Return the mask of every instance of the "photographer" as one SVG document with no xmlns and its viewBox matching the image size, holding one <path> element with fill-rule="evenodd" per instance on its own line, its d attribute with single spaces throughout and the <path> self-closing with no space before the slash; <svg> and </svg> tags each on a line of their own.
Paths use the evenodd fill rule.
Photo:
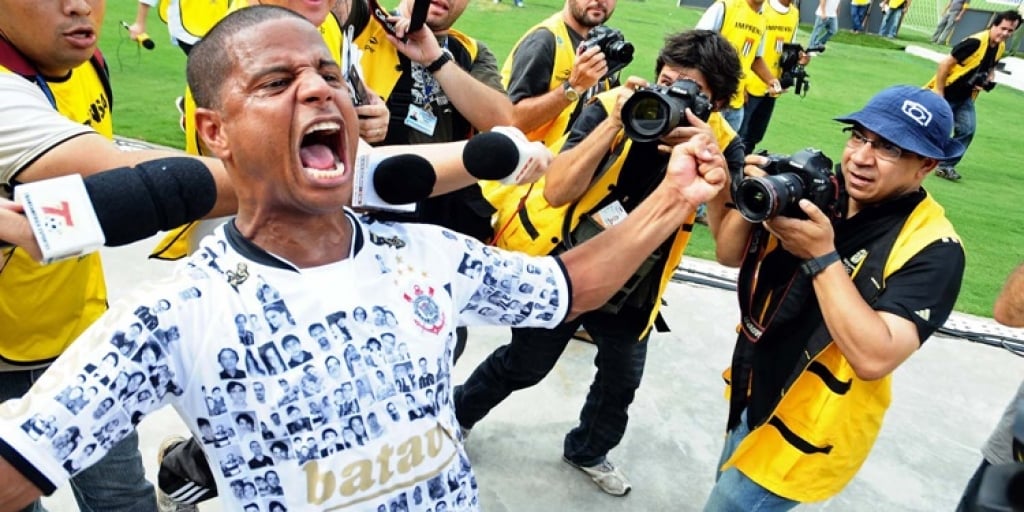
<svg viewBox="0 0 1024 512">
<path fill-rule="evenodd" d="M 522 209 L 509 216 L 499 246 L 535 254 L 558 254 L 623 219 L 631 218 L 638 203 L 649 196 L 663 174 L 669 155 L 661 150 L 690 139 L 716 140 L 715 153 L 706 157 L 721 160 L 720 147 L 734 172 L 742 170 L 742 144 L 717 112 L 710 111 L 725 104 L 739 86 L 739 60 L 728 41 L 711 31 L 689 31 L 669 36 L 657 59 L 658 87 L 635 93 L 647 80 L 631 76 L 624 86 L 604 93 L 588 104 L 575 122 L 561 151 L 549 168 L 544 189 L 531 194 Z M 492 353 L 454 393 L 456 416 L 465 432 L 472 428 L 511 393 L 538 383 L 551 371 L 576 329 L 583 324 L 597 345 L 597 372 L 580 415 L 580 424 L 564 437 L 563 460 L 589 475 L 604 492 L 621 497 L 631 490 L 628 480 L 606 456 L 624 437 L 628 409 L 641 382 L 646 357 L 648 336 L 658 317 L 662 293 L 679 262 L 693 226 L 694 215 L 648 257 L 643 266 L 604 307 L 549 329 L 513 328 L 511 342 Z M 662 133 L 651 135 L 643 143 L 625 137 L 637 119 L 627 120 L 629 98 L 638 96 L 647 101 L 666 101 L 680 117 Z M 720 193 L 709 202 L 709 216 L 713 234 L 723 213 L 726 194 Z M 703 112 L 708 120 L 706 125 L 695 113 Z"/>
<path fill-rule="evenodd" d="M 996 15 L 989 29 L 969 36 L 955 46 L 947 57 L 940 61 L 935 75 L 926 87 L 945 98 L 954 113 L 955 121 L 952 136 L 966 148 L 971 144 L 976 128 L 975 99 L 982 90 L 988 91 L 994 86 L 995 66 L 1004 53 L 1006 41 L 1020 25 L 1022 15 L 1009 9 Z M 960 180 L 961 176 L 956 168 L 962 156 L 941 161 L 935 175 L 954 181 Z"/>
<path fill-rule="evenodd" d="M 539 140 L 551 147 L 566 133 L 588 98 L 618 84 L 608 78 L 609 62 L 601 46 L 593 45 L 580 50 L 581 44 L 586 41 L 592 29 L 606 23 L 613 13 L 618 0 L 566 0 L 563 9 L 529 29 L 514 46 L 502 69 L 502 78 L 514 107 L 514 125 L 526 133 L 531 140 Z"/>
<path fill-rule="evenodd" d="M 764 0 L 718 0 L 707 8 L 698 21 L 695 28 L 718 32 L 730 42 L 740 58 L 742 72 L 745 80 L 761 80 L 772 94 L 779 94 L 783 91 L 779 80 L 773 75 L 764 58 L 766 20 L 762 14 Z M 734 130 L 739 131 L 742 126 L 746 95 L 742 87 L 731 100 L 728 106 L 722 108 L 720 112 Z"/>
<path fill-rule="evenodd" d="M 1024 382 L 1022 382 L 1015 395 L 1006 408 L 996 427 L 981 450 L 983 457 L 979 466 L 967 484 L 956 512 L 966 512 L 980 509 L 981 504 L 992 496 L 978 496 L 983 480 L 993 478 L 986 476 L 987 468 L 994 465 L 1018 464 L 1019 469 L 1024 462 Z M 1024 327 L 1024 265 L 1020 265 L 1008 278 L 994 305 L 993 317 L 997 322 L 1012 327 Z M 1004 507 L 1008 503 L 996 502 Z M 1019 507 L 1023 505 L 1018 502 L 1013 505 Z"/>
<path fill-rule="evenodd" d="M 941 159 L 959 156 L 963 146 L 950 138 L 953 121 L 949 106 L 927 90 L 911 86 L 892 86 L 875 95 L 861 111 L 835 119 L 848 126 L 849 137 L 835 176 L 828 163 L 787 169 L 773 180 L 816 179 L 833 193 L 802 200 L 762 223 L 752 224 L 739 215 L 757 195 L 736 195 L 737 211 L 729 212 L 717 237 L 719 261 L 741 267 L 738 282 L 742 317 L 731 368 L 725 373 L 730 399 L 726 438 L 715 484 L 705 511 L 753 510 L 755 503 L 770 510 L 786 510 L 804 502 L 824 500 L 839 493 L 860 468 L 876 438 L 891 397 L 891 374 L 948 318 L 958 294 L 965 262 L 963 249 L 941 206 L 920 185 Z M 764 165 L 764 157 L 749 156 L 748 163 Z M 765 174 L 752 164 L 747 174 Z"/>
<path fill-rule="evenodd" d="M 743 81 L 747 96 L 747 102 L 744 108 L 743 121 L 738 132 L 748 153 L 752 152 L 763 138 L 771 119 L 778 93 L 770 90 L 766 84 L 758 79 L 747 79 Z M 768 0 L 762 14 L 766 23 L 765 41 L 794 43 L 799 19 L 799 10 L 792 7 L 792 0 Z M 773 76 L 783 77 L 784 44 L 765 45 L 762 57 Z M 800 66 L 806 65 L 810 59 L 801 49 L 793 64 Z"/>
</svg>

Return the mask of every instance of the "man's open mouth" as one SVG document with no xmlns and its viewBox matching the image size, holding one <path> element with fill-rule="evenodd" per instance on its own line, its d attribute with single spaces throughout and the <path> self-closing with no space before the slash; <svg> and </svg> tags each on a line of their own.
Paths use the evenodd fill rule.
<svg viewBox="0 0 1024 512">
<path fill-rule="evenodd" d="M 301 141 L 299 153 L 300 161 L 304 169 L 314 177 L 320 179 L 326 179 L 338 177 L 344 174 L 345 168 L 339 154 L 341 124 L 331 121 L 317 122 L 307 129 Z"/>
</svg>

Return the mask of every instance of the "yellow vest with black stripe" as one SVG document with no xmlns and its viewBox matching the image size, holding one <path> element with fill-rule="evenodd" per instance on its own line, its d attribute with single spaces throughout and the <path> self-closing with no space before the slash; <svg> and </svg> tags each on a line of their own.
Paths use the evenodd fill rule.
<svg viewBox="0 0 1024 512">
<path fill-rule="evenodd" d="M 795 5 L 791 5 L 787 13 L 782 13 L 776 10 L 770 2 L 766 2 L 763 11 L 765 23 L 764 42 L 764 52 L 762 56 L 773 76 L 780 77 L 782 73 L 781 66 L 781 58 L 783 45 L 792 42 L 799 22 L 799 12 Z M 767 85 L 757 76 L 751 73 L 744 77 L 744 83 L 747 93 L 753 96 L 762 97 L 767 95 L 768 91 Z"/>
<path fill-rule="evenodd" d="M 785 387 L 786 391 L 768 418 L 775 418 L 803 441 L 813 446 L 819 452 L 809 454 L 789 442 L 775 426 L 765 423 L 753 429 L 721 468 L 735 467 L 747 477 L 775 494 L 800 502 L 824 500 L 838 494 L 855 475 L 867 457 L 875 441 L 891 399 L 891 375 L 870 382 L 860 379 L 834 342 L 829 342 L 822 352 L 812 356 L 812 362 Z M 882 288 L 886 278 L 904 266 L 907 261 L 933 242 L 945 238 L 960 240 L 941 207 L 929 194 L 913 210 L 901 228 L 887 257 L 882 272 Z M 841 383 L 846 392 L 836 392 L 825 381 Z M 726 381 L 730 382 L 731 374 L 726 370 Z M 858 266 L 850 277 L 857 277 Z"/>
<path fill-rule="evenodd" d="M 399 51 L 387 39 L 383 27 L 378 23 L 371 20 L 363 30 L 355 37 L 353 42 L 362 52 L 360 63 L 362 68 L 366 85 L 375 91 L 386 102 L 390 96 L 401 74 Z M 449 29 L 448 36 L 454 38 L 467 52 L 471 61 L 475 60 L 478 52 L 478 48 L 476 40 L 454 29 Z"/>
<path fill-rule="evenodd" d="M 188 256 L 196 223 L 194 222 L 168 232 L 154 250 L 151 256 L 158 259 L 175 260 Z M 194 119 L 196 107 L 190 88 L 186 87 L 184 99 L 184 122 L 186 145 L 186 152 L 195 155 L 206 155 L 207 153 L 203 147 L 197 133 Z M 340 24 L 333 13 L 329 13 L 324 22 L 320 25 L 319 30 L 334 60 L 344 69 L 342 45 L 344 40 Z M 249 0 L 234 0 L 228 13 L 250 6 Z"/>
<path fill-rule="evenodd" d="M 581 215 L 589 212 L 608 196 L 611 187 L 618 182 L 622 168 L 631 148 L 632 140 L 628 139 L 621 129 L 611 147 L 624 145 L 606 171 L 601 174 L 575 202 L 561 206 L 552 206 L 545 200 L 543 192 L 544 182 L 543 178 L 530 189 L 530 185 L 522 185 L 511 188 L 529 192 L 522 209 L 518 208 L 522 195 L 496 189 L 491 181 L 483 187 L 485 196 L 490 200 L 494 197 L 501 197 L 500 204 L 491 203 L 498 209 L 496 230 L 501 231 L 492 244 L 502 248 L 520 251 L 533 255 L 548 255 L 562 244 L 563 225 L 570 205 L 575 204 L 575 214 L 570 220 L 570 231 L 576 228 Z M 686 248 L 695 215 L 695 211 L 675 234 L 660 281 L 658 296 L 662 295 Z M 708 120 L 720 147 L 725 148 L 737 135 L 717 111 Z M 619 92 L 618 87 L 595 96 L 595 101 L 600 101 L 606 112 L 613 111 Z M 660 308 L 660 301 L 656 301 L 645 331 L 653 324 Z"/>
<path fill-rule="evenodd" d="M 169 11 L 172 7 L 177 9 L 182 28 L 190 34 L 198 38 L 204 37 L 209 30 L 229 12 L 229 0 L 177 0 L 173 2 L 169 0 L 160 0 L 158 4 L 158 13 L 161 20 L 166 24 L 169 18 Z"/>
<path fill-rule="evenodd" d="M 507 89 L 511 81 L 515 52 L 526 37 L 540 29 L 546 29 L 554 35 L 555 43 L 554 63 L 549 81 L 549 91 L 559 87 L 569 78 L 575 61 L 576 49 L 573 45 L 569 30 L 564 21 L 562 12 L 560 11 L 529 29 L 517 42 L 511 51 L 502 68 L 501 72 L 503 85 Z M 560 112 L 558 116 L 548 122 L 526 134 L 530 141 L 540 141 L 553 150 L 557 152 L 561 139 L 571 125 L 573 115 L 580 99 L 572 102 Z M 610 86 L 610 81 L 604 78 L 602 89 L 607 90 Z"/>
<path fill-rule="evenodd" d="M 765 18 L 759 13 L 751 8 L 746 0 L 717 0 L 724 4 L 724 15 L 720 33 L 736 50 L 739 57 L 744 79 L 759 80 L 757 76 L 752 74 L 751 67 L 765 31 Z M 745 101 L 742 87 L 731 100 L 729 106 L 733 108 L 741 108 Z"/>
<path fill-rule="evenodd" d="M 955 62 L 946 79 L 945 85 L 948 86 L 963 76 L 968 73 L 973 73 L 980 65 L 989 46 L 990 34 L 989 28 L 965 38 L 966 39 L 972 38 L 981 41 L 978 49 L 965 59 L 963 64 Z M 1000 42 L 998 45 L 995 58 L 993 62 L 998 62 L 1001 58 L 1005 50 L 1005 43 Z M 934 90 L 936 85 L 936 75 L 924 87 Z M 975 91 L 973 96 L 977 96 L 977 91 Z"/>
<path fill-rule="evenodd" d="M 99 253 L 42 266 L 29 257 L 22 249 L 0 251 L 0 347 L 0 356 L 4 361 L 25 364 L 46 362 L 55 358 L 107 309 L 107 292 Z M 73 70 L 70 78 L 64 81 L 47 83 L 56 105 L 56 110 L 72 122 L 86 124 L 105 137 L 112 140 L 111 101 L 102 70 L 90 60 Z M 0 73 L 11 73 L 9 69 L 0 65 Z"/>
</svg>

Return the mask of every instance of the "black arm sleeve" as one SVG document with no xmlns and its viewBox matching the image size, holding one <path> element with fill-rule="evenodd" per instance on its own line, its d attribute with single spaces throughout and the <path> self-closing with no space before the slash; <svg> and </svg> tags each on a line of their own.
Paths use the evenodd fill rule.
<svg viewBox="0 0 1024 512">
<path fill-rule="evenodd" d="M 911 321 L 916 324 L 921 344 L 944 324 L 952 311 L 960 289 L 965 266 L 965 255 L 962 247 L 958 242 L 950 240 L 939 240 L 931 244 L 914 256 L 899 270 L 886 279 L 885 289 L 873 307 L 875 310 L 888 312 Z"/>
<path fill-rule="evenodd" d="M 524 99 L 541 95 L 548 91 L 553 68 L 556 47 L 554 35 L 548 29 L 539 29 L 525 37 L 511 57 L 513 61 L 511 78 L 507 88 L 509 97 L 514 104 Z"/>
</svg>

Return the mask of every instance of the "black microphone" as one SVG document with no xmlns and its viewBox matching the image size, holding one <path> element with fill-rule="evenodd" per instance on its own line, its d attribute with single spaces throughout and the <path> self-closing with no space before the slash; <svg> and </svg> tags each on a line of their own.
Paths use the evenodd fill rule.
<svg viewBox="0 0 1024 512">
<path fill-rule="evenodd" d="M 217 198 L 217 189 L 212 175 L 207 167 L 197 159 L 189 157 L 167 157 L 141 163 L 132 168 L 119 168 L 91 175 L 83 180 L 106 240 L 106 246 L 118 246 L 144 239 L 160 231 L 172 229 L 202 218 L 212 210 Z"/>
<path fill-rule="evenodd" d="M 471 175 L 482 180 L 502 180 L 520 168 L 520 152 L 518 147 L 511 137 L 501 133 L 492 131 L 473 136 L 465 145 L 462 156 L 464 166 Z"/>
<path fill-rule="evenodd" d="M 414 154 L 401 154 L 382 159 L 373 172 L 372 182 L 376 193 L 380 199 L 393 205 L 398 205 L 418 202 L 429 197 L 436 182 L 436 173 L 431 163 L 421 156 Z"/>
</svg>

